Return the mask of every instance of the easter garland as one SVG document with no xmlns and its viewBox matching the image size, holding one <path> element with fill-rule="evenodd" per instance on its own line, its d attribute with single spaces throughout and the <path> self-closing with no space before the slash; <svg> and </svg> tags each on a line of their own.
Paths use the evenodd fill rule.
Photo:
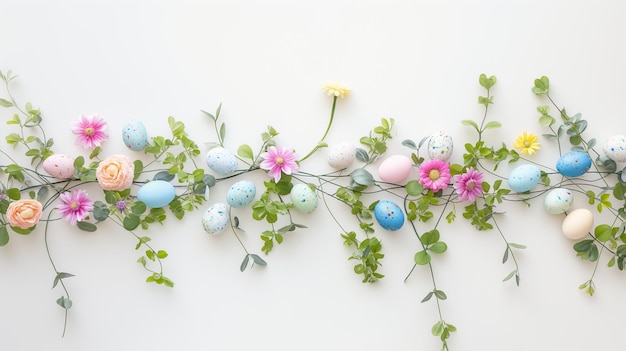
<svg viewBox="0 0 626 351">
<path fill-rule="evenodd" d="M 587 124 L 580 114 L 570 115 L 551 98 L 548 77 L 535 79 L 532 92 L 550 104 L 537 106 L 539 124 L 547 130 L 543 137 L 558 147 L 559 157 L 554 168 L 536 163 L 531 157 L 542 148 L 536 135 L 524 131 L 511 147 L 487 145 L 484 135 L 502 124 L 487 119 L 496 77 L 481 74 L 478 82 L 487 92 L 477 102 L 485 108 L 481 120 L 462 120 L 462 124 L 474 130 L 477 136 L 474 142 L 464 144 L 463 165 L 448 162 L 453 151 L 452 137 L 442 132 L 422 138 L 419 142 L 405 140 L 400 143 L 408 148 L 407 155 L 386 156 L 388 144 L 394 135 L 395 120 L 385 118 L 366 135 L 360 138 L 358 147 L 348 142 L 329 147 L 325 140 L 331 130 L 337 104 L 351 92 L 338 84 L 323 87 L 333 101 L 327 127 L 318 144 L 300 158 L 293 147 L 276 144 L 277 130 L 270 126 L 261 135 L 262 146 L 256 151 L 244 143 L 235 153 L 225 148 L 226 125 L 220 118 L 221 105 L 212 113 L 201 111 L 216 133 L 205 158 L 208 171 L 200 165 L 201 149 L 186 133 L 184 123 L 169 116 L 170 136 L 150 137 L 141 121 L 129 121 L 122 130 L 122 140 L 129 150 L 144 153 L 135 160 L 124 154 L 103 156 L 102 143 L 108 139 L 106 120 L 99 116 L 83 116 L 71 127 L 77 143 L 90 153 L 88 157 L 55 153 L 53 139 L 47 136 L 41 112 L 30 103 L 22 105 L 13 97 L 10 84 L 17 77 L 10 71 L 0 74 L 6 89 L 6 98 L 0 98 L 0 105 L 14 112 L 5 123 L 15 129 L 4 138 L 10 149 L 0 147 L 0 246 L 8 245 L 11 234 L 30 234 L 43 225 L 44 244 L 54 272 L 53 288 L 60 286 L 63 291 L 57 303 L 64 311 L 64 336 L 72 302 L 65 281 L 74 275 L 57 268 L 48 244 L 49 227 L 62 218 L 83 231 L 95 231 L 105 220 L 117 224 L 135 238 L 141 255 L 138 261 L 148 273 L 146 282 L 172 287 L 175 283 L 165 275 L 163 263 L 169 253 L 150 245 L 150 236 L 138 233 L 173 216 L 180 220 L 188 212 L 203 208 L 202 225 L 207 234 L 216 235 L 230 229 L 243 248 L 244 257 L 239 270 L 268 265 L 261 254 L 251 252 L 239 238 L 239 219 L 231 213 L 231 208 L 250 208 L 252 219 L 259 221 L 260 251 L 267 256 L 291 232 L 307 228 L 304 224 L 293 222 L 292 211 L 311 214 L 321 203 L 337 226 L 344 244 L 352 249 L 349 259 L 363 282 L 372 283 L 384 277 L 379 269 L 384 255 L 381 241 L 375 236 L 377 229 L 395 231 L 407 225 L 417 238 L 413 265 L 407 278 L 419 267 L 428 269 L 433 284 L 421 302 L 435 300 L 439 316 L 431 332 L 440 339 L 443 350 L 456 327 L 444 319 L 440 305 L 448 296 L 436 284 L 432 256 L 444 253 L 448 247 L 440 232 L 440 223 L 456 221 L 457 211 L 479 231 L 496 229 L 504 243 L 503 264 L 512 264 L 512 271 L 502 280 L 520 284 L 520 268 L 515 255 L 524 245 L 509 241 L 499 227 L 497 206 L 507 201 L 522 201 L 529 205 L 536 199 L 542 199 L 545 210 L 552 214 L 565 214 L 562 226 L 563 235 L 575 241 L 573 248 L 577 256 L 598 266 L 601 254 L 609 257 L 608 266 L 623 270 L 626 257 L 626 174 L 617 166 L 626 162 L 626 137 L 620 135 L 609 137 L 598 152 L 595 139 L 584 136 Z M 301 168 L 305 160 L 328 146 L 327 163 L 337 171 L 327 174 L 310 173 Z M 215 202 L 204 208 L 210 188 L 223 182 L 230 185 L 225 202 Z M 348 206 L 354 218 L 349 227 L 333 214 L 327 203 L 332 200 Z M 254 182 L 234 178 L 255 171 L 268 173 L 260 192 Z M 96 200 L 82 188 L 89 183 L 98 185 L 102 192 Z M 571 210 L 575 194 L 584 194 L 589 205 Z M 595 294 L 594 274 L 579 287 L 590 295 Z M 497 172 L 502 162 L 519 164 L 506 177 Z M 594 227 L 594 217 L 601 213 L 609 219 Z M 419 178 L 408 179 L 413 168 L 419 168 Z M 420 222 L 429 228 L 424 231 L 417 227 Z M 551 107 L 555 109 L 557 117 L 551 116 Z M 17 150 L 25 157 L 11 154 Z"/>
</svg>

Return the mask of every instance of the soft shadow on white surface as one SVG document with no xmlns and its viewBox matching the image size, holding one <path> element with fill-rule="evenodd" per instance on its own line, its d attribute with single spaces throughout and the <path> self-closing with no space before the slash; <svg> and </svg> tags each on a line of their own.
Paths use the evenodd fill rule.
<svg viewBox="0 0 626 351">
<path fill-rule="evenodd" d="M 279 142 L 304 153 L 316 144 L 324 130 L 332 101 L 319 89 L 327 82 L 339 82 L 352 88 L 351 96 L 340 102 L 328 143 L 356 142 L 383 118 L 395 117 L 397 130 L 390 153 L 409 153 L 399 142 L 408 138 L 416 140 L 442 129 L 454 137 L 457 150 L 451 161 L 461 163 L 462 145 L 475 137 L 459 120 L 481 118 L 479 73 L 498 76 L 490 118 L 502 122 L 504 127 L 487 135 L 490 141 L 511 143 L 524 130 L 542 134 L 535 106 L 546 103 L 529 92 L 534 79 L 544 74 L 551 78 L 554 97 L 571 112 L 581 112 L 590 124 L 588 133 L 599 140 L 625 131 L 622 102 L 626 95 L 624 35 L 626 6 L 619 2 L 546 1 L 540 2 L 459 1 L 317 2 L 303 5 L 288 1 L 254 2 L 113 2 L 87 5 L 77 1 L 37 2 L 4 1 L 0 29 L 0 68 L 20 74 L 13 90 L 17 98 L 42 108 L 47 133 L 55 138 L 57 152 L 81 154 L 68 128 L 81 114 L 100 113 L 109 123 L 110 140 L 105 143 L 106 153 L 128 152 L 117 138 L 121 126 L 131 118 L 143 120 L 152 136 L 166 134 L 168 115 L 184 121 L 197 143 L 215 141 L 214 131 L 199 110 L 212 111 L 222 102 L 222 117 L 228 126 L 226 146 L 233 150 L 243 143 L 259 148 L 260 134 L 270 124 L 280 131 Z M 77 274 L 68 283 L 74 304 L 70 312 L 67 336 L 61 339 L 62 311 L 54 302 L 60 291 L 49 291 L 54 277 L 44 250 L 41 229 L 29 236 L 12 235 L 10 244 L 0 250 L 0 343 L 5 350 L 91 350 L 132 349 L 295 350 L 336 349 L 436 350 L 440 343 L 429 331 L 438 318 L 434 302 L 419 303 L 431 287 L 427 270 L 417 269 L 405 284 L 418 243 L 408 226 L 395 233 L 376 230 L 384 245 L 383 281 L 367 286 L 354 274 L 337 228 L 323 208 L 310 215 L 297 215 L 296 220 L 310 227 L 291 234 L 266 258 L 269 267 L 239 273 L 242 251 L 231 234 L 209 238 L 200 227 L 201 210 L 150 231 L 155 246 L 169 250 L 165 268 L 176 284 L 174 290 L 145 284 L 133 238 L 119 228 L 104 226 L 94 233 L 79 232 L 59 223 L 51 233 L 50 245 L 61 269 Z M 434 261 L 438 285 L 449 296 L 442 306 L 445 319 L 459 328 L 449 341 L 453 350 L 618 349 L 610 335 L 621 333 L 622 296 L 626 283 L 622 272 L 601 266 L 596 276 L 597 294 L 591 298 L 577 288 L 590 277 L 594 266 L 575 257 L 571 242 L 560 234 L 561 218 L 547 215 L 536 201 L 530 209 L 522 204 L 509 204 L 499 223 L 509 240 L 529 246 L 518 256 L 522 277 L 521 286 L 500 282 L 512 268 L 501 264 L 504 245 L 496 232 L 477 232 L 459 215 L 456 223 L 439 228 L 450 249 Z M 248 208 L 235 211 L 247 233 L 243 239 L 250 249 L 260 253 L 262 224 L 251 219 Z M 326 172 L 325 150 L 302 166 L 309 171 Z M 558 152 L 543 139 L 539 160 L 548 165 Z M 210 203 L 222 201 L 229 184 L 220 184 L 211 190 Z M 347 208 L 333 205 L 338 216 L 357 228 Z M 266 177 L 261 173 L 248 177 L 259 185 Z M 1 111 L 3 121 L 11 115 Z"/>
</svg>

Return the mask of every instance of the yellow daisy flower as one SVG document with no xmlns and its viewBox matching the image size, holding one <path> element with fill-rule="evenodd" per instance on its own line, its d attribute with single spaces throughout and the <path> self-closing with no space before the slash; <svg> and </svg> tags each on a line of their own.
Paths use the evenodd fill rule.
<svg viewBox="0 0 626 351">
<path fill-rule="evenodd" d="M 326 84 L 323 88 L 323 90 L 327 92 L 329 96 L 333 96 L 337 97 L 342 98 L 349 95 L 350 91 L 350 89 L 344 86 L 337 84 Z"/>
<path fill-rule="evenodd" d="M 517 137 L 514 146 L 516 148 L 521 148 L 521 154 L 533 155 L 536 151 L 540 149 L 540 143 L 537 142 L 538 139 L 537 136 L 531 133 L 523 132 L 523 134 Z"/>
</svg>

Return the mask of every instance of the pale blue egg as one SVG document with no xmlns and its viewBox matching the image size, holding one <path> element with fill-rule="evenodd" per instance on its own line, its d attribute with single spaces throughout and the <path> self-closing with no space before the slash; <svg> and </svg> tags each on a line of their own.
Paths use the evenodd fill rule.
<svg viewBox="0 0 626 351">
<path fill-rule="evenodd" d="M 122 133 L 122 137 L 125 145 L 131 150 L 136 151 L 140 151 L 146 148 L 148 144 L 148 135 L 145 127 L 141 121 L 135 120 L 131 120 L 123 126 Z"/>
<path fill-rule="evenodd" d="M 206 158 L 207 166 L 213 171 L 219 174 L 223 175 L 227 175 L 233 173 L 237 169 L 238 165 L 238 161 L 234 155 L 228 150 L 222 147 L 217 147 L 208 151 Z"/>
<path fill-rule="evenodd" d="M 244 207 L 248 205 L 254 200 L 256 193 L 256 188 L 253 182 L 247 180 L 243 180 L 235 183 L 230 187 L 227 193 L 227 203 L 232 207 L 236 208 L 240 208 Z"/>
<path fill-rule="evenodd" d="M 524 192 L 532 190 L 538 183 L 540 181 L 541 173 L 540 169 L 536 166 L 531 164 L 525 164 L 517 167 L 511 172 L 508 181 L 509 186 L 513 191 L 520 192 Z"/>
<path fill-rule="evenodd" d="M 227 205 L 223 203 L 215 203 L 209 207 L 202 217 L 202 224 L 204 229 L 208 234 L 212 235 L 216 235 L 222 233 L 226 228 L 229 222 L 229 209 Z"/>
<path fill-rule="evenodd" d="M 557 162 L 556 167 L 558 172 L 563 175 L 569 177 L 576 177 L 582 175 L 588 171 L 592 164 L 592 161 L 590 157 L 586 152 L 577 151 L 573 151 L 563 155 Z"/>
<path fill-rule="evenodd" d="M 555 188 L 546 194 L 544 201 L 544 207 L 548 213 L 553 214 L 560 214 L 568 211 L 571 207 L 573 203 L 574 197 L 572 191 L 564 188 Z"/>
<path fill-rule="evenodd" d="M 382 228 L 393 231 L 400 229 L 404 223 L 404 213 L 400 207 L 395 203 L 391 201 L 387 200 L 380 200 L 376 205 L 374 209 L 374 214 L 377 221 Z"/>
<path fill-rule="evenodd" d="M 314 211 L 317 207 L 318 203 L 318 199 L 315 192 L 313 188 L 307 184 L 299 183 L 294 186 L 291 191 L 290 197 L 292 202 L 295 209 L 303 213 L 310 213 Z"/>
<path fill-rule="evenodd" d="M 145 203 L 147 207 L 154 208 L 159 208 L 168 205 L 174 198 L 176 194 L 174 187 L 171 183 L 161 180 L 155 180 L 147 183 L 140 188 L 137 194 L 137 199 Z"/>
</svg>

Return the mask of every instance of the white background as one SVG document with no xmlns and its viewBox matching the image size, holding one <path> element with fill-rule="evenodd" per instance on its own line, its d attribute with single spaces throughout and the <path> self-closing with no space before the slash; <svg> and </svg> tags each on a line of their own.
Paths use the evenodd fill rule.
<svg viewBox="0 0 626 351">
<path fill-rule="evenodd" d="M 339 82 L 352 88 L 352 96 L 340 101 L 328 143 L 356 142 L 384 117 L 396 118 L 396 133 L 390 153 L 409 154 L 399 143 L 407 137 L 416 141 L 443 128 L 457 143 L 452 162 L 462 163 L 462 145 L 475 139 L 471 130 L 459 124 L 461 119 L 481 119 L 483 110 L 475 101 L 484 91 L 478 84 L 479 73 L 498 76 L 490 118 L 502 122 L 504 128 L 486 134 L 490 143 L 511 145 L 518 134 L 525 130 L 539 134 L 545 132 L 537 122 L 536 106 L 547 103 L 529 92 L 535 77 L 549 75 L 557 102 L 589 120 L 588 136 L 602 140 L 611 135 L 626 132 L 624 121 L 626 4 L 618 1 L 319 1 L 297 4 L 293 1 L 139 1 L 108 1 L 89 4 L 79 1 L 1 1 L 0 5 L 0 69 L 20 74 L 13 91 L 20 102 L 31 101 L 43 111 L 47 133 L 55 138 L 57 153 L 87 155 L 74 141 L 68 127 L 82 114 L 100 113 L 109 123 L 105 153 L 126 152 L 119 137 L 122 124 L 133 118 L 142 120 L 152 135 L 166 135 L 168 115 L 185 122 L 192 138 L 202 145 L 217 138 L 200 110 L 213 111 L 222 102 L 222 118 L 228 125 L 226 144 L 232 151 L 245 142 L 258 150 L 261 134 L 271 124 L 281 133 L 277 140 L 303 154 L 316 144 L 325 128 L 332 100 L 319 89 L 327 82 Z M 55 303 L 62 291 L 50 289 L 54 275 L 45 254 L 42 227 L 30 236 L 12 235 L 9 245 L 0 249 L 0 347 L 4 350 L 128 350 L 132 349 L 293 350 L 341 349 L 436 350 L 440 343 L 429 331 L 438 318 L 434 302 L 419 303 L 432 288 L 427 270 L 419 269 L 404 283 L 419 243 L 408 225 L 394 233 L 376 230 L 384 245 L 383 281 L 367 286 L 354 274 L 337 227 L 323 207 L 310 215 L 296 215 L 296 220 L 310 227 L 290 234 L 266 259 L 269 267 L 238 272 L 243 253 L 231 233 L 209 238 L 200 225 L 201 210 L 150 230 L 154 246 L 169 251 L 164 270 L 176 283 L 174 290 L 146 284 L 131 235 L 106 223 L 95 233 L 80 232 L 61 222 L 51 226 L 50 245 L 60 270 L 77 275 L 67 281 L 74 304 L 70 312 L 67 335 L 61 339 L 63 312 Z M 623 272 L 605 267 L 605 255 L 596 275 L 597 293 L 592 299 L 576 288 L 592 275 L 593 265 L 576 258 L 569 241 L 560 234 L 561 216 L 546 215 L 539 199 L 530 207 L 509 203 L 499 221 L 508 240 L 529 246 L 517 255 L 521 272 L 521 286 L 501 281 L 512 269 L 511 262 L 500 264 L 505 245 L 496 231 L 477 232 L 459 215 L 456 223 L 439 228 L 450 250 L 433 261 L 438 285 L 449 297 L 442 305 L 443 317 L 459 329 L 450 340 L 451 350 L 620 349 L 626 282 Z M 247 232 L 242 239 L 251 251 L 260 253 L 261 242 L 257 235 L 268 226 L 251 219 L 249 209 L 235 211 Z M 552 166 L 559 154 L 550 142 L 542 138 L 542 150 L 536 159 Z M 320 173 L 327 171 L 324 150 L 302 165 L 303 170 Z M 357 224 L 346 208 L 334 203 L 333 208 L 346 226 L 356 230 Z M 223 202 L 229 181 L 212 188 L 210 203 Z M 259 173 L 248 178 L 260 186 L 267 177 Z M 585 199 L 578 198 L 575 207 L 586 207 Z M 418 227 L 421 232 L 431 229 L 432 223 Z M 5 121 L 13 112 L 2 110 Z M 2 136 L 13 131 L 2 126 Z"/>
</svg>

